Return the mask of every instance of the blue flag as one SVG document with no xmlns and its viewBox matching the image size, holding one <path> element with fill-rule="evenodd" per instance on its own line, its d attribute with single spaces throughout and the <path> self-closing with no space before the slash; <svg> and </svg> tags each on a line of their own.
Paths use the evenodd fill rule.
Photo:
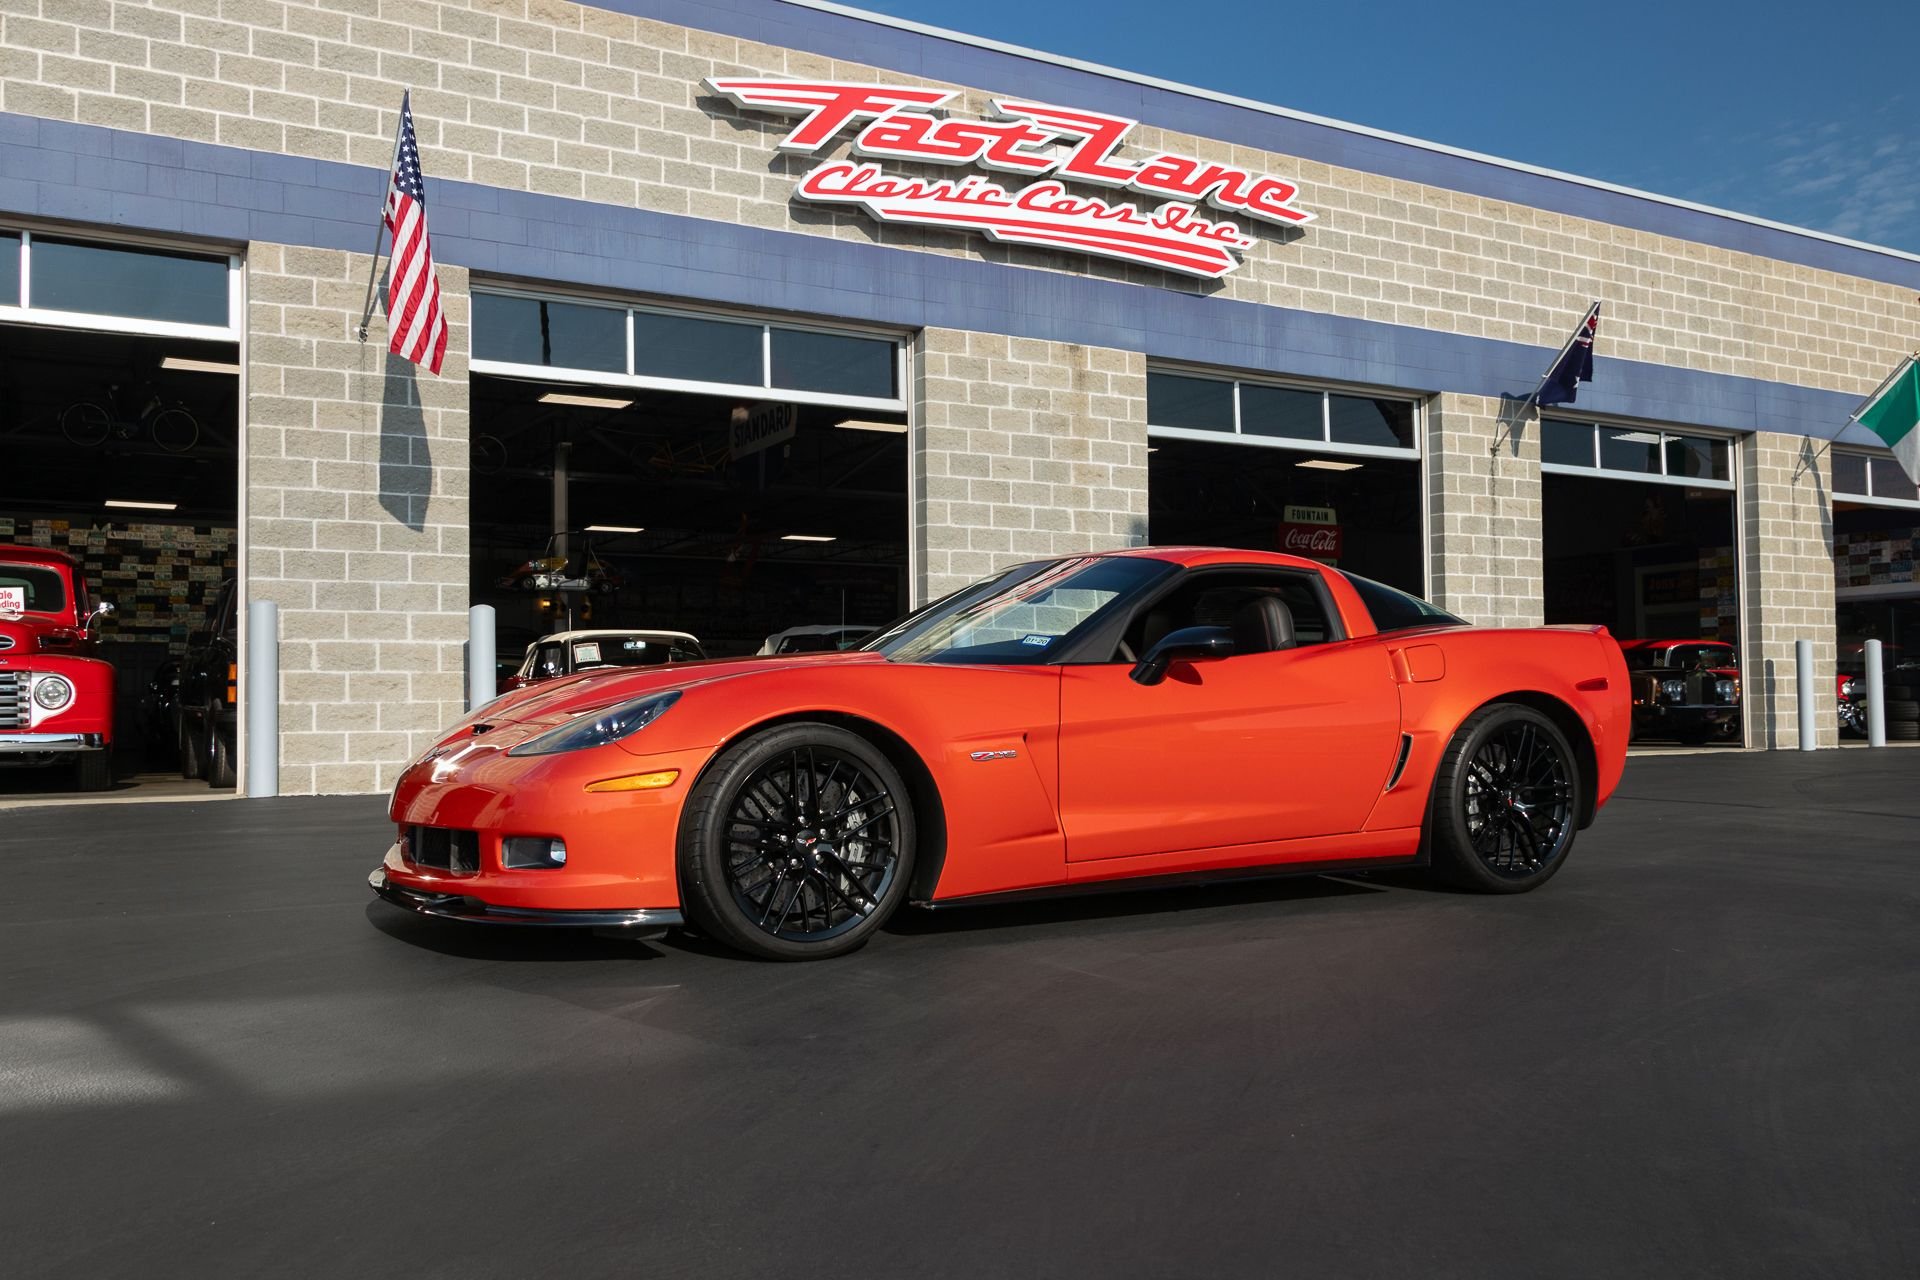
<svg viewBox="0 0 1920 1280">
<path fill-rule="evenodd" d="M 1541 406 L 1575 403 L 1578 382 L 1591 382 L 1593 378 L 1593 352 L 1601 303 L 1595 302 L 1569 344 L 1547 374 L 1535 398 Z"/>
</svg>

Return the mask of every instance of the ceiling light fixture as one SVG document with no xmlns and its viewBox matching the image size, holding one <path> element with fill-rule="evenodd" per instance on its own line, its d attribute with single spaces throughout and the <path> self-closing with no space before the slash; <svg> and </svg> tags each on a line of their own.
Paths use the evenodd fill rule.
<svg viewBox="0 0 1920 1280">
<path fill-rule="evenodd" d="M 1296 466 L 1302 468 L 1316 469 L 1334 471 L 1347 471 L 1358 469 L 1364 465 L 1360 463 L 1329 460 L 1316 458 L 1297 462 Z"/>
<path fill-rule="evenodd" d="M 1614 441 L 1628 443 L 1657 445 L 1661 443 L 1661 437 L 1659 433 L 1634 430 L 1616 433 L 1611 433 L 1608 438 Z"/>
<path fill-rule="evenodd" d="M 645 531 L 643 527 L 592 524 L 585 526 L 585 532 L 592 532 L 622 534 L 633 534 Z"/>
<path fill-rule="evenodd" d="M 241 366 L 236 363 L 205 360 L 194 358 L 169 356 L 162 359 L 160 367 L 164 370 L 187 371 L 237 375 L 241 372 Z"/>
<path fill-rule="evenodd" d="M 854 419 L 842 421 L 836 424 L 839 428 L 855 430 L 900 434 L 906 433 L 908 428 L 907 424 Z"/>
<path fill-rule="evenodd" d="M 610 409 L 625 409 L 635 402 L 630 398 L 614 398 L 551 392 L 540 396 L 540 403 Z"/>
<path fill-rule="evenodd" d="M 791 542 L 824 543 L 829 543 L 837 540 L 837 536 L 829 535 L 790 534 L 782 536 L 781 540 Z"/>
<path fill-rule="evenodd" d="M 178 504 L 174 502 L 161 502 L 130 500 L 110 500 L 103 502 L 105 507 L 143 510 L 172 511 L 177 509 Z"/>
</svg>

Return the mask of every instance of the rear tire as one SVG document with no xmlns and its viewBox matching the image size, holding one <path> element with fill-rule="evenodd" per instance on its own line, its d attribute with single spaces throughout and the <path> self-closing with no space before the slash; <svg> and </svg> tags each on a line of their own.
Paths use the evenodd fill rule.
<svg viewBox="0 0 1920 1280">
<path fill-rule="evenodd" d="M 1497 702 L 1476 712 L 1463 723 L 1447 747 L 1435 777 L 1428 818 L 1427 837 L 1434 871 L 1460 887 L 1484 893 L 1522 893 L 1546 883 L 1563 865 L 1572 848 L 1584 799 L 1575 755 L 1563 732 L 1547 716 L 1524 705 Z"/>
<path fill-rule="evenodd" d="M 709 936 L 754 956 L 779 960 L 813 960 L 846 954 L 865 944 L 906 897 L 914 864 L 915 823 L 907 785 L 890 761 L 867 740 L 838 726 L 804 721 L 750 737 L 725 751 L 699 781 L 688 800 L 679 837 L 680 876 L 688 918 Z"/>
</svg>

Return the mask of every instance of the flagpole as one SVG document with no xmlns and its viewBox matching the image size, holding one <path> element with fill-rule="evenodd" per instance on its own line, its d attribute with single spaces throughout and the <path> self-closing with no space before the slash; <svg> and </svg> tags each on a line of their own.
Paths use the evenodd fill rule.
<svg viewBox="0 0 1920 1280">
<path fill-rule="evenodd" d="M 1905 357 L 1895 367 L 1856 407 L 1848 416 L 1849 423 L 1857 423 L 1860 413 L 1870 406 L 1880 395 L 1906 371 L 1909 366 L 1920 362 L 1920 350 Z"/>
<path fill-rule="evenodd" d="M 358 340 L 363 343 L 367 340 L 368 327 L 374 303 L 374 292 L 381 246 L 386 230 L 386 210 L 392 191 L 394 170 L 397 164 L 404 125 L 404 108 L 410 93 L 410 88 L 403 91 L 403 119 L 397 123 L 392 156 L 386 170 L 374 245 L 362 318 L 358 330 Z"/>
<path fill-rule="evenodd" d="M 1587 324 L 1601 305 L 1601 300 L 1594 300 L 1578 325 L 1557 353 L 1525 403 L 1531 405 L 1537 405 L 1537 399 L 1553 372 L 1586 330 Z"/>
</svg>

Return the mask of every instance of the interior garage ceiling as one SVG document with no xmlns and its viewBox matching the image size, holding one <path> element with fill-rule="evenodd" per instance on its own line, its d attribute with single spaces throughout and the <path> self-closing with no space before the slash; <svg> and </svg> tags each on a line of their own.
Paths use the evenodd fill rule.
<svg viewBox="0 0 1920 1280">
<path fill-rule="evenodd" d="M 231 374 L 161 369 L 167 356 L 228 364 L 237 360 L 236 345 L 0 324 L 0 453 L 5 456 L 6 500 L 10 512 L 80 512 L 99 508 L 107 498 L 176 502 L 171 518 L 192 523 L 232 524 L 237 516 L 237 469 L 238 377 Z M 198 422 L 199 440 L 178 454 L 161 447 L 141 424 L 142 409 L 157 397 L 163 405 L 184 407 Z M 81 400 L 104 406 L 116 425 L 103 444 L 77 444 L 62 431 L 62 413 Z"/>
</svg>

